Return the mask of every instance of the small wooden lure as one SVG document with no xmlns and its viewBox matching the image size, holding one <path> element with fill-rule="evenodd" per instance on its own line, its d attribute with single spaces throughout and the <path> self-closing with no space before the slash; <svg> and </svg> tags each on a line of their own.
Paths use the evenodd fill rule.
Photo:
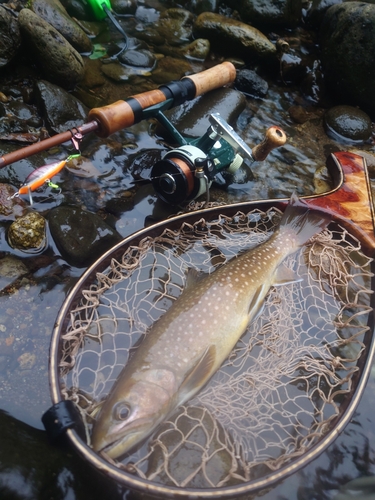
<svg viewBox="0 0 375 500">
<path fill-rule="evenodd" d="M 18 194 L 27 194 L 31 191 L 33 192 L 44 184 L 44 183 L 49 182 L 52 177 L 56 175 L 60 172 L 67 162 L 66 158 L 65 160 L 60 161 L 40 167 L 31 173 L 26 179 L 24 184 L 18 189 Z"/>
<path fill-rule="evenodd" d="M 52 187 L 56 188 L 59 187 L 51 183 L 51 178 L 59 173 L 63 169 L 67 162 L 76 157 L 81 156 L 78 154 L 76 155 L 71 155 L 67 158 L 50 164 L 44 165 L 36 169 L 31 173 L 29 174 L 24 183 L 19 189 L 12 197 L 16 197 L 23 194 L 29 194 L 30 200 L 31 205 L 32 201 L 31 193 L 39 188 L 46 183 Z"/>
</svg>

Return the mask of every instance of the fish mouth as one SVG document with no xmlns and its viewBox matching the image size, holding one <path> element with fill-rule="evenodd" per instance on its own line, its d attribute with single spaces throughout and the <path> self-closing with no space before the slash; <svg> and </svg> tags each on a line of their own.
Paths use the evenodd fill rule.
<svg viewBox="0 0 375 500">
<path fill-rule="evenodd" d="M 122 432 L 113 433 L 112 435 L 107 436 L 102 440 L 93 445 L 94 450 L 98 453 L 104 453 L 108 456 L 113 459 L 120 457 L 138 445 L 148 437 L 152 432 L 155 426 L 150 425 L 150 421 L 145 419 L 143 422 L 137 422 L 137 428 L 133 430 L 128 428 Z"/>
<path fill-rule="evenodd" d="M 110 443 L 104 445 L 101 449 L 97 450 L 97 452 L 102 453 L 113 459 L 115 459 L 125 454 L 142 441 L 146 437 L 143 433 L 139 432 L 135 432 L 114 440 Z"/>
</svg>

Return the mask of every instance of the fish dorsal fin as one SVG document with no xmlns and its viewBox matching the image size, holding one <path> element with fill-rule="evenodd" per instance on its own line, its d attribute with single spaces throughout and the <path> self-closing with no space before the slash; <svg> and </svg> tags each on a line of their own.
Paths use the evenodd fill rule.
<svg viewBox="0 0 375 500">
<path fill-rule="evenodd" d="M 273 285 L 276 286 L 284 285 L 293 283 L 300 282 L 302 279 L 296 275 L 294 271 L 284 265 L 280 265 L 277 269 L 274 275 L 273 281 Z"/>
<path fill-rule="evenodd" d="M 216 348 L 214 345 L 210 345 L 205 351 L 194 367 L 190 372 L 182 384 L 179 391 L 180 395 L 178 404 L 182 404 L 192 397 L 208 380 L 212 374 L 212 373 L 216 358 Z"/>
<path fill-rule="evenodd" d="M 186 277 L 185 290 L 195 285 L 201 281 L 206 275 L 204 272 L 200 272 L 193 268 L 189 268 L 186 274 Z"/>
</svg>

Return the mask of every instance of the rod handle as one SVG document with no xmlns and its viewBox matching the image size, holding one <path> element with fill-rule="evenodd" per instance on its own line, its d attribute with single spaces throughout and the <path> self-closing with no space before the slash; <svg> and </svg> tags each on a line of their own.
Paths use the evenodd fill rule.
<svg viewBox="0 0 375 500">
<path fill-rule="evenodd" d="M 181 78 L 183 80 L 188 78 L 194 83 L 196 90 L 195 98 L 196 97 L 207 92 L 221 87 L 234 81 L 236 77 L 236 69 L 234 65 L 227 61 L 199 73 Z"/>
<path fill-rule="evenodd" d="M 225 62 L 202 72 L 184 77 L 176 84 L 172 83 L 163 85 L 158 89 L 153 90 L 132 96 L 125 100 L 121 100 L 106 106 L 91 109 L 87 118 L 91 121 L 95 121 L 100 125 L 97 134 L 101 137 L 107 137 L 111 134 L 141 121 L 143 118 L 142 112 L 149 107 L 163 102 L 171 98 L 172 100 L 171 107 L 175 106 L 211 90 L 218 88 L 233 81 L 236 76 L 236 70 L 233 64 L 229 62 Z"/>
<path fill-rule="evenodd" d="M 143 110 L 151 106 L 162 102 L 166 100 L 164 93 L 157 89 L 145 92 L 137 96 L 131 97 L 126 100 L 120 100 L 105 106 L 98 108 L 94 108 L 89 111 L 88 118 L 91 121 L 95 121 L 99 124 L 99 128 L 96 133 L 101 137 L 107 137 L 113 133 L 128 127 L 142 120 L 141 115 Z"/>
<path fill-rule="evenodd" d="M 272 126 L 267 129 L 265 137 L 263 141 L 257 145 L 253 147 L 252 151 L 252 155 L 255 161 L 261 161 L 265 160 L 268 155 L 272 150 L 285 144 L 287 139 L 284 131 L 280 127 L 276 126 Z"/>
</svg>

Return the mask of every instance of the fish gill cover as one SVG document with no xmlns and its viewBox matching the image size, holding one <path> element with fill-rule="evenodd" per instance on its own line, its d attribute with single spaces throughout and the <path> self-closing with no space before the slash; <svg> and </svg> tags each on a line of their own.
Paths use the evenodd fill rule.
<svg viewBox="0 0 375 500">
<path fill-rule="evenodd" d="M 371 260 L 362 253 L 358 242 L 344 230 L 335 231 L 325 230 L 300 251 L 288 257 L 284 264 L 300 278 L 294 282 L 270 289 L 261 314 L 251 323 L 231 354 L 205 387 L 194 398 L 178 408 L 142 445 L 113 463 L 122 469 L 159 484 L 193 488 L 216 488 L 240 484 L 259 478 L 291 462 L 311 449 L 332 427 L 350 398 L 353 378 L 359 369 L 357 364 L 365 347 L 364 338 L 371 309 Z M 182 224 L 179 231 L 166 230 L 156 238 L 147 237 L 136 246 L 130 247 L 102 273 L 97 273 L 95 284 L 83 291 L 80 304 L 70 311 L 70 323 L 62 338 L 60 369 L 62 395 L 77 405 L 85 424 L 87 443 L 91 444 L 91 431 L 100 406 L 128 359 L 130 353 L 152 325 L 171 305 L 184 289 L 189 269 L 209 273 L 243 250 L 251 248 L 266 240 L 277 227 L 282 215 L 276 208 L 264 212 L 257 210 L 232 217 L 221 216 L 212 223 L 202 219 L 194 224 Z"/>
</svg>

